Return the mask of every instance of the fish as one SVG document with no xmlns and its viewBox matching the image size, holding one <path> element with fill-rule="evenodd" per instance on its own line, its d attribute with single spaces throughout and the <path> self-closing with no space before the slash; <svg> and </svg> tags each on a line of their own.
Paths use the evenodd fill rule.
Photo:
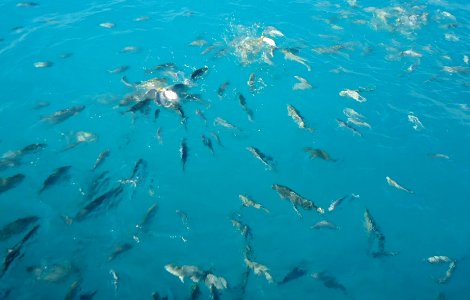
<svg viewBox="0 0 470 300">
<path fill-rule="evenodd" d="M 153 100 L 149 98 L 145 98 L 145 99 L 138 102 L 130 107 L 126 112 L 142 112 L 149 106 L 152 101 Z"/>
<path fill-rule="evenodd" d="M 426 258 L 426 261 L 431 264 L 449 263 L 453 260 L 450 257 L 446 256 L 439 255 L 437 256 L 433 256 Z"/>
<path fill-rule="evenodd" d="M 8 239 L 15 235 L 19 234 L 25 231 L 30 225 L 38 222 L 40 218 L 36 216 L 27 216 L 29 217 L 25 217 L 19 218 L 13 221 L 6 224 L 1 228 L 0 229 L 0 241 L 3 241 Z"/>
<path fill-rule="evenodd" d="M 220 276 L 217 276 L 209 272 L 205 275 L 204 282 L 208 288 L 209 287 L 210 289 L 214 288 L 218 290 L 222 290 L 227 288 L 228 286 L 226 279 Z"/>
<path fill-rule="evenodd" d="M 339 228 L 334 224 L 326 220 L 323 220 L 318 222 L 312 226 L 311 227 L 311 228 L 316 229 L 332 229 L 334 230 Z"/>
<path fill-rule="evenodd" d="M 40 194 L 53 185 L 58 183 L 62 181 L 68 177 L 68 174 L 71 168 L 71 166 L 63 166 L 55 169 L 45 180 L 42 187 L 38 192 L 38 194 Z"/>
<path fill-rule="evenodd" d="M 252 238 L 251 228 L 246 224 L 244 224 L 240 221 L 239 220 L 231 219 L 231 222 L 234 227 L 238 229 L 246 241 Z"/>
<path fill-rule="evenodd" d="M 192 229 L 190 227 L 189 224 L 189 219 L 188 214 L 181 210 L 176 210 L 176 214 L 180 217 L 181 221 L 184 226 L 188 231 Z"/>
<path fill-rule="evenodd" d="M 51 264 L 44 264 L 37 266 L 29 266 L 26 270 L 34 275 L 36 280 L 41 281 L 55 283 L 63 281 L 73 273 L 77 271 L 77 270 L 71 263 L 66 261 L 61 263 Z"/>
<path fill-rule="evenodd" d="M 205 49 L 202 51 L 201 50 L 201 55 L 203 55 L 207 54 L 212 51 L 218 47 L 217 45 L 212 45 L 210 46 L 209 46 Z"/>
<path fill-rule="evenodd" d="M 209 68 L 206 66 L 203 67 L 192 72 L 191 77 L 190 75 L 191 80 L 195 81 L 201 78 L 208 72 Z"/>
<path fill-rule="evenodd" d="M 294 84 L 293 89 L 294 90 L 304 90 L 311 89 L 312 87 L 312 86 L 306 79 L 299 76 L 295 76 L 293 77 L 299 81 L 299 82 Z"/>
<path fill-rule="evenodd" d="M 468 67 L 456 66 L 445 66 L 441 69 L 445 72 L 452 74 L 466 74 L 470 73 L 470 69 Z"/>
<path fill-rule="evenodd" d="M 96 135 L 90 132 L 80 131 L 79 131 L 74 134 L 75 143 L 73 143 L 66 145 L 62 151 L 63 152 L 70 150 L 78 146 L 83 143 L 90 143 L 96 141 L 97 137 Z"/>
<path fill-rule="evenodd" d="M 274 170 L 274 162 L 273 158 L 265 154 L 258 149 L 254 147 L 248 146 L 250 147 L 246 147 L 246 148 L 253 156 L 264 164 L 267 168 L 267 169 L 271 171 Z"/>
<path fill-rule="evenodd" d="M 245 207 L 252 207 L 256 209 L 260 209 L 266 212 L 267 213 L 269 213 L 269 210 L 264 207 L 260 204 L 256 202 L 248 197 L 244 195 L 240 194 L 239 197 Z"/>
<path fill-rule="evenodd" d="M 33 2 L 18 2 L 16 5 L 16 7 L 34 7 L 39 6 L 39 3 Z"/>
<path fill-rule="evenodd" d="M 0 279 L 7 272 L 11 265 L 17 258 L 21 258 L 22 257 L 21 252 L 25 243 L 35 235 L 40 227 L 40 225 L 35 225 L 22 239 L 21 241 L 20 241 L 7 251 L 7 254 L 4 259 L 2 267 L 0 271 Z"/>
<path fill-rule="evenodd" d="M 25 178 L 25 175 L 18 173 L 18 174 L 8 177 L 0 177 L 0 194 L 1 194 L 11 189 L 12 189 L 22 182 Z"/>
<path fill-rule="evenodd" d="M 469 63 L 469 56 L 468 55 L 464 55 L 463 57 L 463 61 L 467 66 Z"/>
<path fill-rule="evenodd" d="M 407 49 L 409 50 L 402 51 L 400 54 L 401 56 L 405 56 L 421 58 L 423 56 L 422 54 L 411 49 Z"/>
<path fill-rule="evenodd" d="M 48 68 L 53 66 L 54 64 L 53 62 L 49 61 L 39 61 L 37 62 L 36 62 L 32 65 L 36 68 Z"/>
<path fill-rule="evenodd" d="M 199 285 L 200 284 L 194 283 L 191 287 L 191 291 L 189 296 L 188 299 L 189 300 L 194 300 L 198 299 L 201 295 L 201 291 Z"/>
<path fill-rule="evenodd" d="M 202 39 L 199 39 L 195 40 L 189 43 L 190 46 L 195 46 L 200 47 L 205 46 L 208 42 L 206 40 Z"/>
<path fill-rule="evenodd" d="M 325 151 L 321 149 L 315 149 L 311 147 L 306 147 L 305 146 L 304 151 L 309 154 L 311 158 L 317 158 L 317 157 L 322 159 L 328 161 L 336 162 L 336 160 L 331 158 L 329 154 Z"/>
<path fill-rule="evenodd" d="M 115 293 L 117 293 L 119 281 L 119 276 L 117 272 L 113 269 L 110 269 L 109 273 L 112 277 L 112 281 L 114 288 Z"/>
<path fill-rule="evenodd" d="M 288 199 L 292 203 L 294 211 L 301 217 L 300 211 L 298 211 L 298 206 L 302 207 L 305 210 L 315 210 L 320 214 L 324 214 L 324 209 L 318 206 L 311 201 L 305 198 L 298 194 L 293 190 L 286 186 L 281 185 L 277 184 L 273 184 L 272 189 L 276 191 L 282 199 Z"/>
<path fill-rule="evenodd" d="M 456 266 L 456 261 L 451 261 L 449 264 L 449 266 L 444 276 L 440 278 L 437 279 L 437 283 L 442 284 L 443 284 L 447 283 L 452 276 L 455 270 L 457 265 Z"/>
<path fill-rule="evenodd" d="M 415 116 L 413 112 L 410 112 L 407 116 L 409 122 L 413 124 L 413 129 L 417 131 L 424 129 L 424 127 L 423 125 L 417 116 Z"/>
<path fill-rule="evenodd" d="M 288 117 L 289 116 L 290 116 L 300 128 L 305 129 L 310 132 L 313 132 L 314 130 L 313 128 L 307 127 L 303 118 L 300 113 L 296 108 L 289 104 L 287 104 Z"/>
<path fill-rule="evenodd" d="M 92 300 L 97 293 L 98 291 L 96 290 L 92 292 L 88 292 L 80 295 L 80 300 Z"/>
<path fill-rule="evenodd" d="M 303 65 L 307 68 L 307 71 L 311 71 L 311 69 L 310 65 L 306 63 L 306 59 L 296 55 L 289 50 L 287 49 L 281 49 L 281 51 L 284 55 L 285 60 L 289 60 L 297 62 Z"/>
<path fill-rule="evenodd" d="M 133 248 L 133 245 L 129 243 L 124 243 L 122 244 L 117 246 L 113 251 L 108 257 L 108 261 L 112 261 L 117 258 L 117 257 L 130 250 Z"/>
<path fill-rule="evenodd" d="M 347 120 L 348 123 L 351 123 L 361 127 L 364 127 L 371 128 L 371 125 L 366 122 L 356 118 L 352 118 L 350 116 Z"/>
<path fill-rule="evenodd" d="M 255 81 L 256 77 L 255 73 L 251 73 L 249 76 L 249 78 L 247 82 L 247 84 L 249 88 L 251 93 L 254 93 L 255 91 Z"/>
<path fill-rule="evenodd" d="M 403 191 L 413 194 L 415 192 L 411 190 L 404 187 L 399 184 L 394 180 L 388 176 L 386 176 L 386 180 L 389 185 Z"/>
<path fill-rule="evenodd" d="M 303 276 L 307 273 L 307 270 L 304 269 L 299 267 L 294 267 L 290 272 L 286 274 L 282 280 L 278 282 L 278 285 L 282 285 L 299 278 Z"/>
<path fill-rule="evenodd" d="M 359 198 L 359 195 L 353 194 L 349 195 L 347 195 L 333 201 L 328 208 L 328 211 L 331 212 L 337 208 L 343 201 L 349 197 L 352 199 L 355 198 Z"/>
<path fill-rule="evenodd" d="M 269 35 L 273 37 L 284 37 L 284 34 L 280 31 L 274 27 L 272 26 L 268 26 L 263 30 L 263 34 Z"/>
<path fill-rule="evenodd" d="M 184 283 L 184 281 L 185 277 L 189 277 L 193 282 L 197 283 L 206 276 L 203 275 L 205 275 L 203 271 L 198 268 L 198 267 L 190 265 L 185 265 L 179 266 L 172 264 L 168 264 L 164 266 L 165 270 L 171 274 L 179 278 L 182 283 Z"/>
<path fill-rule="evenodd" d="M 99 26 L 105 28 L 110 29 L 115 27 L 115 24 L 110 22 L 102 22 L 104 23 L 100 23 Z"/>
<path fill-rule="evenodd" d="M 358 136 L 362 137 L 362 135 L 358 130 L 351 126 L 347 123 L 344 121 L 340 119 L 336 119 L 337 122 L 339 127 L 346 128 L 350 130 L 354 135 L 358 135 Z"/>
<path fill-rule="evenodd" d="M 81 279 L 77 279 L 79 280 L 75 280 L 70 286 L 64 298 L 64 300 L 74 300 L 80 288 L 81 283 Z"/>
<path fill-rule="evenodd" d="M 368 234 L 369 242 L 369 252 L 372 257 L 376 258 L 384 256 L 395 256 L 399 253 L 395 252 L 385 251 L 385 235 L 381 232 L 374 219 L 367 208 L 366 209 L 364 215 L 364 225 Z M 375 239 L 377 242 L 377 251 L 372 251 L 372 247 Z"/>
<path fill-rule="evenodd" d="M 160 126 L 157 130 L 156 135 L 157 139 L 161 145 L 162 144 L 163 144 L 162 132 L 162 128 Z"/>
<path fill-rule="evenodd" d="M 157 108 L 154 113 L 154 120 L 152 121 L 156 122 L 158 118 L 160 113 L 160 109 L 158 108 Z"/>
<path fill-rule="evenodd" d="M 33 143 L 35 144 L 30 144 L 24 147 L 20 150 L 22 156 L 23 155 L 28 154 L 35 153 L 44 149 L 47 147 L 47 144 L 43 143 Z"/>
<path fill-rule="evenodd" d="M 449 160 L 450 158 L 451 157 L 445 154 L 439 153 L 434 153 L 436 154 L 431 154 L 429 155 L 433 158 L 440 158 Z"/>
<path fill-rule="evenodd" d="M 204 122 L 204 123 L 207 127 L 207 119 L 202 111 L 198 109 L 196 109 L 195 112 L 195 114 L 201 118 Z"/>
<path fill-rule="evenodd" d="M 351 98 L 356 101 L 362 103 L 362 102 L 366 102 L 367 100 L 365 97 L 361 96 L 357 90 L 346 89 L 339 92 L 339 95 L 343 97 L 347 97 Z"/>
<path fill-rule="evenodd" d="M 161 297 L 158 292 L 154 292 L 153 294 L 152 292 L 151 299 L 154 300 L 168 300 L 168 297 L 167 296 Z"/>
<path fill-rule="evenodd" d="M 107 149 L 103 151 L 98 155 L 98 156 L 96 160 L 94 166 L 93 164 L 92 170 L 96 170 L 106 159 L 109 155 L 111 150 Z"/>
<path fill-rule="evenodd" d="M 155 203 L 147 209 L 146 214 L 145 214 L 143 219 L 140 223 L 136 225 L 136 229 L 137 228 L 141 230 L 146 229 L 147 227 L 154 217 L 158 209 L 158 205 Z"/>
<path fill-rule="evenodd" d="M 239 97 L 239 101 L 240 105 L 245 112 L 247 113 L 249 121 L 253 121 L 253 111 L 247 107 L 246 99 L 240 92 Z"/>
<path fill-rule="evenodd" d="M 93 178 L 86 192 L 82 192 L 82 194 L 85 194 L 87 200 L 91 199 L 96 196 L 96 194 L 102 190 L 103 188 L 107 187 L 110 181 L 110 179 L 107 175 L 109 174 L 109 171 L 104 171 L 99 174 L 93 177 Z"/>
<path fill-rule="evenodd" d="M 228 81 L 226 81 L 222 83 L 219 87 L 217 91 L 217 93 L 220 99 L 221 98 L 222 98 L 225 92 L 225 91 L 229 85 L 231 83 Z"/>
<path fill-rule="evenodd" d="M 201 136 L 203 145 L 207 147 L 211 152 L 213 155 L 214 153 L 214 151 L 211 139 L 207 137 L 204 135 Z"/>
<path fill-rule="evenodd" d="M 256 262 L 252 261 L 245 257 L 244 260 L 246 266 L 252 270 L 253 270 L 254 273 L 259 276 L 264 276 L 269 283 L 273 283 L 274 281 L 272 276 L 269 272 L 269 268 L 266 267 L 266 266 Z"/>
<path fill-rule="evenodd" d="M 220 299 L 220 295 L 218 291 L 215 287 L 211 285 L 209 288 L 210 296 L 211 299 L 214 300 L 218 300 Z"/>
<path fill-rule="evenodd" d="M 124 66 L 121 66 L 111 70 L 109 70 L 107 71 L 111 74 L 119 74 L 124 72 L 128 70 L 130 67 L 126 65 L 122 65 Z"/>
<path fill-rule="evenodd" d="M 115 205 L 114 201 L 117 201 L 118 196 L 120 196 L 123 191 L 123 185 L 121 184 L 114 188 L 109 190 L 101 195 L 95 198 L 81 209 L 77 213 L 73 220 L 82 221 L 91 214 L 100 208 L 105 207 L 111 207 Z"/>
<path fill-rule="evenodd" d="M 58 124 L 62 122 L 63 122 L 71 117 L 76 115 L 78 114 L 85 109 L 85 105 L 78 105 L 80 106 L 75 106 L 65 109 L 54 112 L 53 114 L 42 117 L 42 121 L 44 121 L 48 122 L 52 124 Z"/>
<path fill-rule="evenodd" d="M 333 289 L 337 289 L 343 292 L 343 293 L 347 293 L 347 292 L 346 288 L 333 277 L 325 272 L 323 271 L 324 272 L 313 273 L 312 276 L 315 279 L 319 280 L 323 283 L 325 287 Z"/>
<path fill-rule="evenodd" d="M 185 167 L 188 156 L 188 149 L 186 141 L 186 138 L 183 138 L 182 142 L 181 142 L 179 151 L 180 153 L 180 158 L 182 162 L 182 168 L 184 172 L 185 168 Z"/>
<path fill-rule="evenodd" d="M 223 147 L 223 145 L 219 136 L 216 132 L 211 132 L 211 135 L 215 140 L 219 146 Z"/>
<path fill-rule="evenodd" d="M 437 297 L 436 300 L 446 300 L 446 297 L 444 293 L 440 292 L 439 292 Z"/>
<path fill-rule="evenodd" d="M 119 51 L 122 53 L 134 53 L 140 51 L 140 48 L 135 46 L 127 46 L 123 48 Z"/>
<path fill-rule="evenodd" d="M 235 130 L 236 131 L 240 131 L 240 129 L 234 125 L 227 121 L 219 117 L 216 117 L 214 120 L 214 125 L 218 125 L 226 128 Z"/>
<path fill-rule="evenodd" d="M 133 21 L 140 22 L 149 20 L 151 18 L 148 16 L 139 16 L 141 17 L 137 17 L 133 19 Z"/>
</svg>

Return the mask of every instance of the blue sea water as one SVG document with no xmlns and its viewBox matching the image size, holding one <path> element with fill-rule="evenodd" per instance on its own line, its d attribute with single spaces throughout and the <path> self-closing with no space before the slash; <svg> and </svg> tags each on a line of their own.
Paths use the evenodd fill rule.
<svg viewBox="0 0 470 300">
<path fill-rule="evenodd" d="M 183 283 L 164 269 L 167 264 L 196 266 L 226 279 L 229 287 L 220 291 L 220 299 L 436 299 L 440 293 L 448 299 L 468 299 L 470 266 L 467 256 L 470 251 L 469 188 L 470 68 L 464 58 L 470 54 L 470 6 L 465 0 L 399 1 L 178 1 L 41 1 L 30 7 L 19 7 L 15 1 L 1 1 L 2 21 L 0 28 L 0 129 L 0 148 L 4 159 L 14 151 L 34 143 L 48 144 L 44 150 L 22 156 L 20 165 L 0 169 L 1 179 L 24 173 L 25 179 L 13 188 L 0 194 L 0 227 L 24 216 L 39 216 L 39 228 L 0 279 L 0 299 L 62 299 L 74 281 L 80 282 L 76 297 L 96 291 L 95 299 L 149 299 L 154 291 L 171 299 L 188 299 L 193 283 L 188 276 Z M 185 83 L 207 103 L 180 100 L 187 119 L 185 128 L 175 111 L 163 107 L 155 122 L 153 101 L 149 113 L 125 112 L 132 106 L 119 106 L 120 100 L 138 91 L 122 83 L 123 76 L 133 83 L 164 76 L 172 83 Z M 248 225 L 252 234 L 250 259 L 267 266 L 276 283 L 295 267 L 302 267 L 308 274 L 280 286 L 250 271 L 244 294 L 240 287 L 246 267 L 244 261 L 245 239 L 231 223 L 234 218 Z M 339 197 L 355 194 L 333 210 L 322 215 L 299 208 L 302 218 L 272 188 L 273 183 L 287 186 L 324 209 Z M 395 256 L 373 257 L 369 250 L 363 214 L 368 208 L 385 240 L 385 250 L 399 253 Z M 277 43 L 269 65 L 258 52 L 248 62 L 240 55 L 248 47 L 243 41 L 258 41 L 269 56 L 269 46 L 256 39 L 271 25 L 285 36 L 269 36 Z M 118 185 L 124 190 L 114 205 L 98 209 L 81 221 L 65 222 L 66 216 L 73 217 L 91 201 Z M 335 119 L 347 120 L 342 109 L 351 108 L 363 115 L 370 128 L 348 123 L 362 134 L 340 127 Z M 86 109 L 56 125 L 44 120 L 44 116 L 82 104 Z M 437 282 L 448 270 L 448 263 L 430 265 L 425 259 L 437 255 L 449 256 L 457 266 L 446 284 Z M 37 194 L 47 177 L 58 167 L 71 165 L 69 176 Z M 275 168 L 272 172 L 245 149 L 251 145 L 275 160 Z M 294 105 L 314 132 L 299 128 L 287 112 L 287 104 Z M 87 189 L 104 170 L 110 182 L 90 199 Z M 329 287 L 311 275 L 324 270 L 347 290 Z M 139 158 L 146 162 L 136 185 L 121 183 L 131 175 Z M 97 138 L 65 151 L 80 131 L 92 133 Z M 243 207 L 238 195 L 246 195 L 265 206 L 270 212 Z M 305 146 L 325 150 L 335 161 L 312 158 L 304 151 Z M 1 241 L 2 255 L 21 241 L 26 231 Z M 153 203 L 159 207 L 144 232 L 136 228 Z M 43 276 L 56 265 L 73 266 L 57 280 Z M 178 73 L 144 72 L 162 63 L 175 63 Z M 344 89 L 356 90 L 368 100 L 361 103 L 339 95 Z M 128 242 L 134 247 L 110 262 L 108 258 L 116 247 Z M 314 88 L 294 91 L 295 75 L 306 79 Z M 189 156 L 183 171 L 180 155 L 180 143 L 186 137 Z M 283 58 L 285 49 L 306 60 L 311 72 L 303 64 Z M 213 124 L 218 116 L 239 127 L 239 132 Z M 91 170 L 100 152 L 109 148 L 110 155 L 95 171 Z M 209 71 L 198 81 L 190 81 L 191 72 L 206 65 Z M 251 122 L 238 102 L 241 92 L 254 115 Z M 336 230 L 310 228 L 323 219 L 337 225 Z M 414 192 L 409 193 L 387 184 L 387 176 Z M 215 154 L 202 144 L 201 134 L 211 138 Z M 201 280 L 201 299 L 211 298 L 209 290 Z M 253 72 L 257 91 L 250 91 L 247 81 Z M 219 85 L 230 82 L 222 98 L 217 95 Z M 121 66 L 130 66 L 125 72 L 114 74 L 108 71 Z M 410 112 L 420 120 L 422 128 L 409 121 Z M 34 62 L 52 62 L 51 67 L 35 68 Z M 189 45 L 195 39 L 207 41 L 202 47 Z M 205 113 L 207 124 L 194 112 L 198 109 Z M 218 145 L 210 132 L 217 132 L 223 145 Z M 42 273 L 27 271 L 30 266 L 38 266 Z M 121 51 L 128 46 L 138 47 L 136 52 Z M 114 24 L 111 29 L 99 25 L 106 21 Z M 156 137 L 160 127 L 161 143 Z M 111 271 L 119 275 L 115 282 Z"/>
</svg>

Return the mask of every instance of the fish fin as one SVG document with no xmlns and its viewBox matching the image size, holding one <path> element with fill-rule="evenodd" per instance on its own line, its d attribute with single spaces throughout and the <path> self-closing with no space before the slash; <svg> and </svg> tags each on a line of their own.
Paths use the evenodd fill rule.
<svg viewBox="0 0 470 300">
<path fill-rule="evenodd" d="M 300 212 L 296 206 L 296 205 L 293 204 L 293 208 L 294 210 L 301 219 L 302 217 L 302 216 Z"/>
<path fill-rule="evenodd" d="M 184 276 L 181 275 L 179 276 L 178 277 L 183 284 L 184 282 Z"/>
</svg>

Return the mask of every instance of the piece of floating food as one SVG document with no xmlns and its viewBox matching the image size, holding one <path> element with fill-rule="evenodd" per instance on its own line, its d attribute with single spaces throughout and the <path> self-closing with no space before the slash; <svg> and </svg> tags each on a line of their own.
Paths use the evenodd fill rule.
<svg viewBox="0 0 470 300">
<path fill-rule="evenodd" d="M 339 92 L 339 95 L 343 97 L 349 97 L 358 102 L 362 103 L 367 101 L 367 99 L 359 94 L 360 93 L 356 90 L 355 90 L 346 89 Z"/>
<path fill-rule="evenodd" d="M 386 176 L 386 180 L 389 185 L 403 191 L 413 194 L 415 192 L 411 190 L 404 187 L 399 184 L 393 179 L 388 176 Z"/>
<path fill-rule="evenodd" d="M 310 132 L 313 132 L 314 130 L 315 129 L 306 126 L 304 119 L 298 110 L 293 106 L 289 104 L 287 106 L 288 116 L 290 116 L 300 128 L 305 129 Z"/>
<path fill-rule="evenodd" d="M 99 26 L 105 28 L 110 29 L 115 27 L 115 24 L 110 22 L 102 22 L 104 23 L 100 23 Z"/>
<path fill-rule="evenodd" d="M 37 62 L 36 62 L 32 65 L 36 68 L 46 68 L 51 67 L 53 66 L 53 62 L 47 61 L 39 61 Z"/>
<path fill-rule="evenodd" d="M 294 84 L 293 89 L 294 90 L 304 90 L 311 89 L 312 87 L 312 86 L 306 79 L 296 75 L 296 76 L 293 77 L 299 81 L 299 82 Z"/>
</svg>

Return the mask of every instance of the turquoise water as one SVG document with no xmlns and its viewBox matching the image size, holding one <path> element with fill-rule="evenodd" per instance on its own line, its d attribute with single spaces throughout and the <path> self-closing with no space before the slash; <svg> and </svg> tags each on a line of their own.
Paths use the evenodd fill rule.
<svg viewBox="0 0 470 300">
<path fill-rule="evenodd" d="M 0 299 L 57 299 L 64 298 L 73 282 L 80 283 L 75 299 L 96 291 L 94 299 L 149 299 L 154 291 L 171 299 L 187 299 L 194 284 L 188 276 L 183 282 L 165 270 L 165 264 L 192 265 L 226 279 L 228 287 L 219 291 L 220 299 L 436 299 L 441 292 L 448 299 L 467 299 L 470 251 L 468 213 L 470 160 L 468 156 L 470 118 L 468 61 L 470 34 L 470 5 L 463 1 L 356 1 L 235 1 L 224 3 L 213 1 L 123 1 L 63 3 L 59 1 L 42 1 L 31 7 L 21 7 L 14 1 L 3 1 L 0 34 L 1 129 L 0 144 L 3 163 L 15 155 L 15 163 L 0 167 L 0 178 L 23 174 L 25 179 L 0 194 L 0 227 L 26 216 L 39 216 L 37 232 L 27 241 L 20 243 L 34 224 L 15 234 L 9 231 L 0 243 L 3 253 L 20 244 L 21 252 L 0 278 Z M 183 121 L 176 111 L 162 106 L 155 121 L 156 102 L 151 101 L 147 111 L 125 112 L 136 103 L 120 107 L 119 101 L 142 90 L 122 83 L 123 75 L 132 84 L 156 77 L 168 79 L 159 88 L 185 82 L 189 93 L 199 95 L 203 102 L 179 99 L 187 120 Z M 272 184 L 285 185 L 326 210 L 333 200 L 352 194 L 333 211 L 321 214 L 298 207 L 301 219 L 287 199 L 281 199 Z M 364 225 L 364 210 L 368 209 L 380 231 L 386 238 L 385 249 L 398 255 L 373 257 Z M 251 260 L 267 266 L 275 282 L 271 283 L 250 271 L 244 293 L 240 287 L 245 269 L 244 250 L 247 243 L 252 247 Z M 106 206 L 99 207 L 81 220 L 78 213 L 98 196 L 122 187 L 122 193 Z M 371 128 L 348 122 L 350 128 L 340 127 L 336 119 L 347 121 L 343 109 L 353 108 Z M 448 282 L 438 283 L 449 268 L 449 263 L 429 264 L 425 259 L 438 255 L 446 256 L 457 265 Z M 54 112 L 82 105 L 86 108 L 60 123 L 47 120 Z M 55 168 L 71 165 L 70 171 L 39 194 L 42 185 Z M 300 128 L 287 113 L 287 104 L 295 106 L 313 132 Z M 254 146 L 276 162 L 271 171 L 245 148 Z M 347 290 L 326 285 L 311 275 L 325 271 Z M 295 266 L 304 269 L 306 274 L 283 285 L 277 285 Z M 250 226 L 252 237 L 247 241 L 231 223 L 232 218 Z M 242 205 L 239 194 L 248 196 L 268 209 L 269 213 Z M 276 42 L 276 48 L 258 39 L 272 25 L 285 36 L 264 35 Z M 324 149 L 331 157 L 331 161 L 310 157 L 303 148 Z M 159 208 L 142 231 L 137 226 L 154 203 Z M 48 144 L 44 149 L 19 156 L 16 151 L 32 144 Z M 368 100 L 361 103 L 339 94 L 349 88 Z M 103 172 L 108 181 L 93 195 L 89 189 Z M 133 247 L 109 262 L 108 258 L 118 246 L 128 243 Z M 183 171 L 179 150 L 185 137 L 189 155 Z M 307 80 L 313 88 L 293 90 L 297 75 Z M 77 142 L 76 132 L 93 133 L 93 138 L 64 151 Z M 177 67 L 149 74 L 145 71 L 163 63 L 174 63 Z M 323 219 L 337 225 L 336 230 L 310 228 Z M 91 170 L 99 154 L 108 148 L 110 154 L 96 170 Z M 190 80 L 192 72 L 207 65 L 209 71 L 197 80 Z M 239 128 L 234 130 L 213 123 L 218 116 Z M 311 66 L 283 58 L 286 49 Z M 201 299 L 211 298 L 209 290 L 201 279 Z M 214 153 L 200 141 L 202 134 L 211 139 Z M 388 185 L 387 175 L 410 192 Z M 225 81 L 230 83 L 221 98 L 216 91 Z M 254 91 L 248 85 L 250 74 L 255 74 Z M 246 98 L 247 109 L 240 106 L 239 93 Z M 108 72 L 122 66 L 130 67 L 122 73 Z M 196 40 L 205 40 L 204 46 L 190 46 Z M 140 158 L 144 160 L 132 177 L 134 167 Z M 36 62 L 50 62 L 46 67 L 35 67 Z M 253 121 L 248 120 L 246 109 L 253 111 Z M 202 110 L 208 125 L 195 113 Z M 217 133 L 223 146 L 218 144 L 211 133 Z M 58 264 L 63 269 L 51 273 Z"/>
</svg>

